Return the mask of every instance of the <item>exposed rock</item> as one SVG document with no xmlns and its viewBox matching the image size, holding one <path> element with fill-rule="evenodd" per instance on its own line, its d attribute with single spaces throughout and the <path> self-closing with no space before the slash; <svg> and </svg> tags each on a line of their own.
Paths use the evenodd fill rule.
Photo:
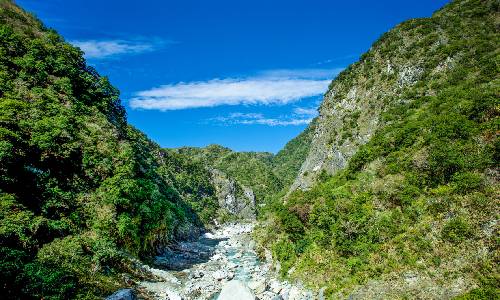
<svg viewBox="0 0 500 300">
<path fill-rule="evenodd" d="M 274 279 L 270 281 L 269 286 L 270 290 L 275 293 L 277 294 L 281 291 L 282 287 L 282 285 L 278 280 L 274 280 Z"/>
<path fill-rule="evenodd" d="M 220 280 L 224 279 L 228 277 L 228 273 L 224 270 L 219 270 L 215 271 L 212 275 L 213 278 L 220 281 Z"/>
<path fill-rule="evenodd" d="M 376 43 L 359 63 L 354 64 L 338 76 L 331 84 L 319 109 L 319 115 L 313 124 L 314 132 L 307 156 L 303 162 L 297 177 L 291 186 L 290 191 L 298 189 L 307 190 L 315 183 L 319 175 L 323 172 L 332 175 L 346 166 L 349 159 L 356 153 L 360 146 L 366 144 L 381 125 L 381 115 L 396 105 L 410 100 L 404 99 L 407 91 L 426 76 L 440 78 L 444 73 L 452 71 L 460 58 L 460 53 L 433 61 L 430 65 L 427 56 L 435 46 L 429 45 L 425 48 L 415 47 L 413 32 L 396 27 L 385 35 L 398 42 L 398 46 L 389 54 L 383 51 L 383 43 Z M 441 45 L 447 43 L 446 33 L 440 33 L 436 38 Z M 436 92 L 430 88 L 426 92 L 431 95 Z"/>
<path fill-rule="evenodd" d="M 274 293 L 270 291 L 266 291 L 256 297 L 260 300 L 270 300 L 277 299 L 275 300 L 281 299 L 281 296 Z"/>
<path fill-rule="evenodd" d="M 231 280 L 224 285 L 220 294 L 217 300 L 254 300 L 255 298 L 254 294 L 251 291 L 242 281 L 238 280 Z"/>
<path fill-rule="evenodd" d="M 104 299 L 109 300 L 136 300 L 137 298 L 134 290 L 132 289 L 123 289 L 119 290 L 114 293 L 106 298 Z"/>
<path fill-rule="evenodd" d="M 398 86 L 401 88 L 406 86 L 410 86 L 416 83 L 421 76 L 424 70 L 421 68 L 417 66 L 407 66 L 403 68 L 399 74 L 398 82 Z"/>
<path fill-rule="evenodd" d="M 204 276 L 204 273 L 200 270 L 195 270 L 194 272 L 193 270 L 192 277 L 192 278 L 197 279 L 198 279 Z"/>
<path fill-rule="evenodd" d="M 255 292 L 257 294 L 263 293 L 266 289 L 267 287 L 266 283 L 264 279 L 260 279 L 262 280 L 253 280 L 248 283 L 249 288 Z"/>
<path fill-rule="evenodd" d="M 287 282 L 281 282 L 275 278 L 276 274 L 272 267 L 272 253 L 268 252 L 268 261 L 260 261 L 253 247 L 249 247 L 251 237 L 250 233 L 254 227 L 254 223 L 244 224 L 227 224 L 223 227 L 202 236 L 197 240 L 189 242 L 182 242 L 169 247 L 162 256 L 157 257 L 157 261 L 164 262 L 161 266 L 170 265 L 174 262 L 182 261 L 183 268 L 174 270 L 161 270 L 146 266 L 138 267 L 154 275 L 154 278 L 139 283 L 140 287 L 152 294 L 154 299 L 173 299 L 196 300 L 213 299 L 228 282 L 237 280 L 248 284 L 247 288 L 260 300 L 286 300 L 292 286 Z M 304 291 L 299 287 L 300 293 Z"/>
<path fill-rule="evenodd" d="M 302 294 L 301 290 L 297 287 L 296 286 L 292 286 L 289 292 L 287 300 L 299 300 L 303 299 L 301 298 Z"/>
<path fill-rule="evenodd" d="M 224 208 L 230 213 L 244 219 L 255 219 L 255 197 L 253 190 L 240 184 L 219 170 L 214 169 L 211 170 L 212 182 L 216 189 L 216 193 L 220 207 Z"/>
</svg>

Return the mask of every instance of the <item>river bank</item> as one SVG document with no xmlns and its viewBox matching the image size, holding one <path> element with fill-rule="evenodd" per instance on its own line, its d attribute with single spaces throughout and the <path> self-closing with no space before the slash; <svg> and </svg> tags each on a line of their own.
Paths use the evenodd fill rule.
<svg viewBox="0 0 500 300">
<path fill-rule="evenodd" d="M 182 242 L 170 247 L 161 255 L 156 257 L 153 267 L 148 267 L 149 271 L 156 276 L 158 280 L 140 282 L 140 287 L 155 299 L 183 300 L 214 299 L 223 298 L 228 300 L 227 295 L 238 295 L 245 290 L 255 299 L 264 300 L 295 300 L 318 299 L 312 292 L 285 281 L 280 281 L 272 268 L 272 259 L 269 252 L 264 260 L 259 259 L 255 251 L 255 244 L 251 236 L 254 225 L 252 222 L 245 224 L 232 224 L 226 225 L 210 233 L 206 233 L 196 240 L 188 242 Z M 223 295 L 219 296 L 224 288 Z"/>
</svg>

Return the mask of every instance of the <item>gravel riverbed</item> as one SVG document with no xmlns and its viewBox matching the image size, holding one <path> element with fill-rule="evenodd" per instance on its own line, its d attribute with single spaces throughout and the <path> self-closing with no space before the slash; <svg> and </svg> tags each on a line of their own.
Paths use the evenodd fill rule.
<svg viewBox="0 0 500 300">
<path fill-rule="evenodd" d="M 195 241 L 179 243 L 166 250 L 163 255 L 156 257 L 154 268 L 148 268 L 160 281 L 144 281 L 139 284 L 157 299 L 183 300 L 198 299 L 243 300 L 248 299 L 271 300 L 296 300 L 319 299 L 324 298 L 300 287 L 277 279 L 272 267 L 270 253 L 266 255 L 266 260 L 260 261 L 254 249 L 255 244 L 250 234 L 254 226 L 253 222 L 248 224 L 230 224 L 210 233 L 206 233 Z"/>
</svg>

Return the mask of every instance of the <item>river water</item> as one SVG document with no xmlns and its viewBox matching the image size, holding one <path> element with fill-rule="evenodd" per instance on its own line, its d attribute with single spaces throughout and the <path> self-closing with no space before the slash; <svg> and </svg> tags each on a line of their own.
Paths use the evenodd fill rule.
<svg viewBox="0 0 500 300">
<path fill-rule="evenodd" d="M 278 280 L 274 271 L 272 271 L 270 253 L 265 256 L 269 259 L 261 261 L 258 257 L 254 248 L 255 244 L 251 237 L 251 232 L 254 224 L 248 224 L 233 224 L 227 225 L 211 233 L 207 233 L 195 241 L 179 243 L 166 250 L 164 254 L 156 258 L 154 267 L 149 269 L 159 279 L 155 281 L 144 281 L 139 285 L 156 299 L 184 300 L 197 299 L 216 299 L 226 283 L 232 280 L 242 281 L 259 300 L 288 300 L 311 299 L 315 298 L 311 292 L 284 281 Z"/>
</svg>

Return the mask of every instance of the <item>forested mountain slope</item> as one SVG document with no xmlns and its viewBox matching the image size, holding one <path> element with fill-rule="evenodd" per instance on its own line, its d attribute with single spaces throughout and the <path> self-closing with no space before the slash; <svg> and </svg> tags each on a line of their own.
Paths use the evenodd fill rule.
<svg viewBox="0 0 500 300">
<path fill-rule="evenodd" d="M 4 298 L 91 299 L 103 297 L 143 276 L 134 266 L 137 258 L 148 260 L 169 243 L 194 236 L 217 222 L 255 217 L 255 207 L 263 206 L 262 224 L 256 232 L 261 247 L 271 249 L 281 275 L 324 291 L 331 298 L 370 299 L 414 298 L 429 299 L 498 299 L 498 245 L 500 129 L 499 48 L 499 0 L 455 0 L 429 18 L 408 20 L 382 36 L 371 49 L 332 82 L 321 106 L 319 117 L 277 154 L 235 151 L 216 145 L 200 148 L 162 149 L 129 124 L 117 90 L 85 62 L 81 52 L 10 1 L 0 0 L 0 282 Z"/>
<path fill-rule="evenodd" d="M 245 188 L 250 188 L 254 194 L 256 203 L 261 206 L 264 205 L 273 198 L 285 193 L 297 176 L 301 165 L 308 154 L 313 136 L 315 120 L 314 119 L 310 126 L 303 132 L 286 144 L 284 148 L 275 155 L 264 152 L 236 152 L 224 147 L 217 145 L 210 145 L 204 148 L 186 147 L 169 150 L 206 166 L 210 170 L 216 170 L 218 174 L 224 174 L 230 178 L 236 180 L 239 185 L 241 190 Z"/>
<path fill-rule="evenodd" d="M 256 197 L 257 203 L 263 203 L 266 198 L 279 192 L 284 187 L 281 181 L 274 172 L 272 163 L 273 157 L 272 153 L 258 152 L 235 152 L 227 148 L 217 145 L 211 145 L 204 148 L 200 148 L 188 147 L 176 149 L 179 152 L 192 158 L 192 159 L 212 168 L 220 171 L 239 182 L 243 186 L 251 188 Z"/>
<path fill-rule="evenodd" d="M 281 181 L 285 189 L 289 188 L 299 173 L 299 171 L 309 152 L 314 134 L 316 129 L 317 119 L 316 117 L 308 126 L 305 130 L 296 137 L 288 142 L 283 149 L 278 152 L 273 158 L 272 163 L 273 169 L 275 173 Z"/>
<path fill-rule="evenodd" d="M 0 282 L 3 298 L 94 298 L 108 294 L 124 284 L 122 273 L 129 271 L 131 258 L 147 258 L 168 243 L 194 235 L 214 219 L 224 214 L 218 205 L 215 188 L 205 167 L 162 149 L 126 122 L 125 111 L 118 97 L 118 92 L 107 80 L 86 64 L 81 51 L 65 42 L 57 33 L 44 27 L 39 21 L 9 1 L 1 0 L 0 5 Z"/>
<path fill-rule="evenodd" d="M 429 18 L 406 21 L 382 36 L 361 59 L 342 72 L 332 83 L 321 105 L 308 155 L 290 194 L 269 207 L 266 222 L 256 233 L 263 246 L 271 249 L 283 276 L 304 282 L 317 289 L 323 288 L 328 297 L 356 299 L 447 299 L 455 297 L 466 299 L 498 299 L 498 246 L 500 128 L 499 33 L 499 2 L 495 0 L 455 0 Z"/>
</svg>

